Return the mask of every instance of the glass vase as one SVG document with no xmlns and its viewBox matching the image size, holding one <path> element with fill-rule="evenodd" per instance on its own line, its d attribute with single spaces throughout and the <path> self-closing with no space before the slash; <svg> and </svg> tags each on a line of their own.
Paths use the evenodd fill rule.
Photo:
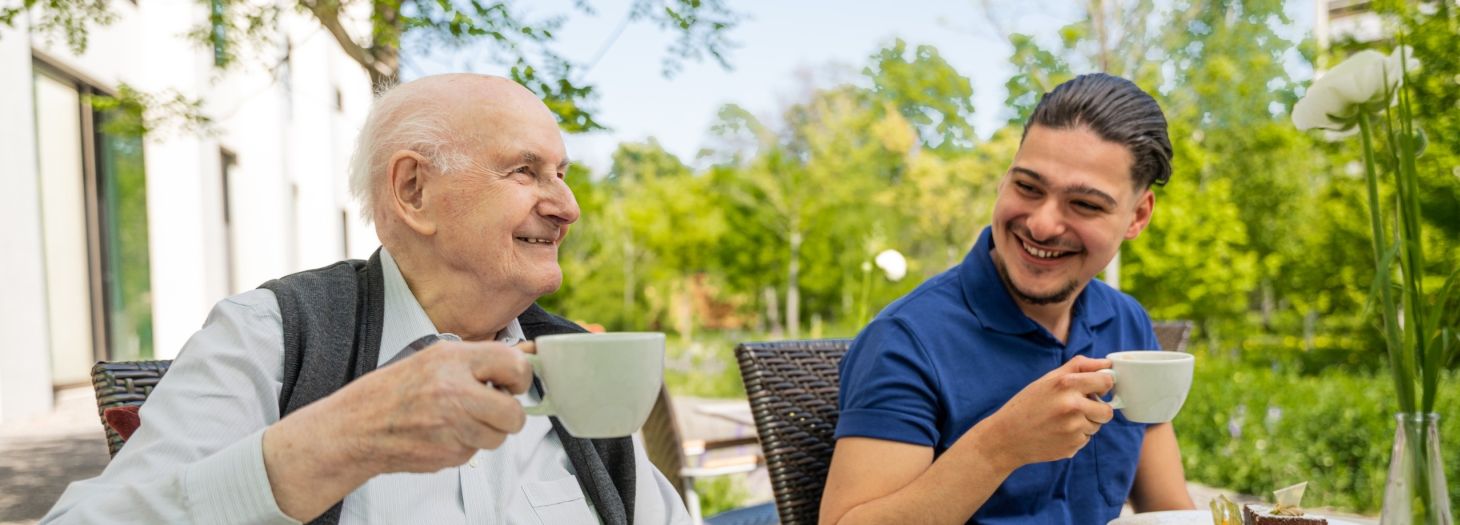
<svg viewBox="0 0 1460 525">
<path fill-rule="evenodd" d="M 1453 525 L 1454 521 L 1441 456 L 1438 413 L 1400 413 L 1396 415 L 1397 425 L 1385 489 L 1380 524 L 1385 525 Z"/>
</svg>

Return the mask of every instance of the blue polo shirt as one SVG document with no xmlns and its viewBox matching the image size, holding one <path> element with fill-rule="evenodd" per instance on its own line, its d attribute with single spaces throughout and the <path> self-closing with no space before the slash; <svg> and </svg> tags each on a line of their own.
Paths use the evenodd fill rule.
<svg viewBox="0 0 1460 525">
<path fill-rule="evenodd" d="M 963 263 L 933 278 L 890 305 L 857 336 L 841 365 L 840 415 L 835 438 L 857 436 L 929 446 L 938 458 L 974 425 L 996 411 L 1024 387 L 1078 355 L 1099 358 L 1116 351 L 1159 348 L 1147 313 L 1134 299 L 1093 279 L 1075 300 L 1067 345 L 1023 314 L 1002 283 L 989 253 L 993 246 L 991 229 L 986 228 Z M 1026 465 L 1014 471 L 973 516 L 969 523 L 1103 524 L 1117 517 L 1132 485 L 1146 425 L 1128 421 L 1118 410 L 1114 420 L 1107 424 L 1071 459 Z"/>
</svg>

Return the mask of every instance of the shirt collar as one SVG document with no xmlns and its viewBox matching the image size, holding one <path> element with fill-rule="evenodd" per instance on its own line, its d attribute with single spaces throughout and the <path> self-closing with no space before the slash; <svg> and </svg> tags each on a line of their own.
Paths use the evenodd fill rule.
<svg viewBox="0 0 1460 525">
<path fill-rule="evenodd" d="M 447 339 L 460 339 L 453 334 L 441 334 L 412 293 L 391 254 L 382 246 L 380 253 L 384 291 L 385 307 L 380 349 L 377 365 L 385 363 L 416 339 L 426 335 L 437 334 Z M 519 321 L 514 318 L 497 336 L 497 341 L 512 345 L 525 340 Z"/>
<path fill-rule="evenodd" d="M 969 252 L 959 269 L 965 302 L 985 328 L 999 332 L 1011 334 L 1024 334 L 1038 331 L 1042 328 L 1023 312 L 1005 287 L 990 253 L 995 246 L 991 227 L 985 227 L 973 249 Z M 1113 316 L 1109 287 L 1099 280 L 1092 280 L 1074 301 L 1071 323 L 1072 327 L 1084 323 L 1090 326 L 1097 326 L 1110 320 Z"/>
</svg>

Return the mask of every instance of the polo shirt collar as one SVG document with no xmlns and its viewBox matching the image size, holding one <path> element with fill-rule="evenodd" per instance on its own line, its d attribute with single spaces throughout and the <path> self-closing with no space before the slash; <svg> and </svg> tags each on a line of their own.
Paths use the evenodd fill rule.
<svg viewBox="0 0 1460 525">
<path fill-rule="evenodd" d="M 969 252 L 959 269 L 965 302 L 984 328 L 1003 333 L 1019 335 L 1040 331 L 1041 327 L 1023 313 L 1005 286 L 992 259 L 990 253 L 994 246 L 991 227 L 985 227 L 973 249 Z M 1074 301 L 1071 323 L 1072 328 L 1082 323 L 1093 328 L 1114 318 L 1109 287 L 1096 280 L 1092 280 Z"/>
</svg>

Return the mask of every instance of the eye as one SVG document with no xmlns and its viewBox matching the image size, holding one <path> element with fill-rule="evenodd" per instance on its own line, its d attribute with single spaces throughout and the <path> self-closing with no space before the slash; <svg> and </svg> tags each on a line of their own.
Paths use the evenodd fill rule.
<svg viewBox="0 0 1460 525">
<path fill-rule="evenodd" d="M 531 166 L 524 165 L 510 170 L 509 175 L 520 179 L 526 177 L 524 178 L 529 180 L 538 178 Z"/>
<path fill-rule="evenodd" d="M 1016 188 L 1022 193 L 1033 196 L 1039 194 L 1038 189 L 1034 187 L 1034 186 L 1024 182 L 1015 182 Z"/>
<path fill-rule="evenodd" d="M 1072 203 L 1077 208 L 1083 211 L 1095 213 L 1104 211 L 1103 207 L 1086 201 L 1081 201 L 1077 200 Z"/>
</svg>

